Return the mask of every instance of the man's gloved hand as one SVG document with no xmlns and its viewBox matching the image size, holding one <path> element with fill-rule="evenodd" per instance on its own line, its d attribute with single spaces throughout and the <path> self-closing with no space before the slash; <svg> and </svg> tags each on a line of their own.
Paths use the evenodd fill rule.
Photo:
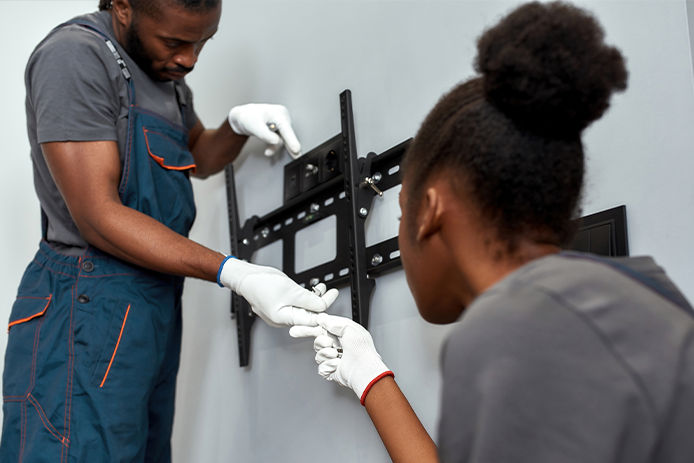
<svg viewBox="0 0 694 463">
<path fill-rule="evenodd" d="M 271 156 L 278 152 L 284 144 L 292 157 L 296 159 L 301 155 L 301 146 L 291 126 L 291 120 L 287 108 L 281 105 L 265 104 L 247 104 L 233 107 L 229 112 L 228 120 L 233 131 L 240 135 L 254 136 L 269 144 L 265 151 L 265 156 Z M 268 124 L 272 124 L 273 131 Z"/>
<path fill-rule="evenodd" d="M 315 318 L 319 326 L 293 326 L 289 331 L 290 335 L 295 338 L 306 337 L 315 337 L 314 344 L 314 349 L 317 353 L 315 359 L 318 364 L 318 371 L 320 375 L 328 380 L 336 382 L 353 390 L 360 399 L 362 406 L 371 387 L 379 380 L 386 376 L 393 376 L 393 372 L 388 369 L 376 350 L 371 336 L 368 331 L 358 324 L 347 318 L 325 314 L 318 314 Z"/>
<path fill-rule="evenodd" d="M 254 312 L 267 323 L 272 326 L 278 326 L 299 324 L 316 326 L 315 312 L 323 312 L 334 302 L 338 295 L 338 291 L 334 289 L 327 291 L 324 284 L 317 285 L 312 292 L 301 287 L 279 270 L 272 267 L 257 265 L 233 258 L 227 258 L 220 267 L 217 280 L 220 285 L 230 289 L 246 299 Z"/>
</svg>

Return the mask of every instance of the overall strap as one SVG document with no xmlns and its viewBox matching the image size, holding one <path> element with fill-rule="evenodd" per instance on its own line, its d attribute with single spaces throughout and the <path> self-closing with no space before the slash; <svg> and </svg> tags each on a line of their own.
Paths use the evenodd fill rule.
<svg viewBox="0 0 694 463">
<path fill-rule="evenodd" d="M 173 84 L 175 93 L 181 116 L 181 125 L 186 128 L 186 121 L 185 108 L 186 104 L 185 95 L 185 91 L 182 84 L 178 81 L 174 81 Z"/>
<path fill-rule="evenodd" d="M 135 105 L 135 90 L 132 79 L 132 75 L 124 60 L 107 34 L 94 25 L 84 21 L 76 20 L 71 20 L 60 25 L 55 29 L 70 25 L 77 25 L 93 31 L 102 37 L 120 69 L 122 74 L 128 85 L 130 93 L 130 101 L 131 105 Z"/>
</svg>

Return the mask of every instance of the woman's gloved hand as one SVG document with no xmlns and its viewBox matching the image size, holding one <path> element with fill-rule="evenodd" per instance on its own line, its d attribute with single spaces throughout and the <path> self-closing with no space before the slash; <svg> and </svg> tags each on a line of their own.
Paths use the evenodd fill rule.
<svg viewBox="0 0 694 463">
<path fill-rule="evenodd" d="M 348 318 L 323 314 L 319 314 L 314 317 L 319 326 L 293 326 L 289 331 L 290 335 L 295 338 L 308 337 L 315 337 L 314 344 L 314 349 L 317 353 L 315 359 L 318 364 L 318 371 L 321 376 L 330 381 L 334 381 L 353 390 L 360 399 L 362 406 L 371 387 L 379 380 L 386 376 L 393 376 L 393 372 L 389 370 L 376 350 L 370 333 L 360 325 Z"/>
<path fill-rule="evenodd" d="M 271 104 L 248 104 L 233 107 L 228 114 L 228 121 L 234 132 L 240 135 L 254 136 L 269 144 L 265 151 L 265 156 L 271 156 L 275 154 L 285 145 L 290 155 L 296 159 L 301 155 L 301 146 L 293 130 L 289 113 L 285 106 Z"/>
<path fill-rule="evenodd" d="M 312 292 L 300 286 L 278 269 L 271 267 L 253 264 L 234 258 L 228 257 L 220 266 L 217 279 L 219 285 L 230 289 L 246 299 L 254 312 L 267 323 L 272 326 L 282 326 L 299 324 L 306 325 L 316 325 L 316 312 L 323 312 L 334 302 L 338 295 L 337 289 L 331 289 L 327 291 L 324 284 L 318 284 Z"/>
</svg>

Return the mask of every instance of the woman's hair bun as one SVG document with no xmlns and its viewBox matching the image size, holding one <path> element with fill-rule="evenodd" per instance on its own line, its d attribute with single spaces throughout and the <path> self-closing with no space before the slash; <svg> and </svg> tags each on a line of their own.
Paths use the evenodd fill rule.
<svg viewBox="0 0 694 463">
<path fill-rule="evenodd" d="M 626 89 L 627 75 L 624 60 L 619 50 L 604 43 L 604 33 L 599 23 L 586 11 L 562 2 L 544 3 L 533 2 L 517 8 L 479 38 L 476 68 L 483 75 L 484 89 L 487 100 L 521 126 L 545 135 L 576 136 L 593 121 L 599 118 L 608 107 L 611 93 Z"/>
</svg>

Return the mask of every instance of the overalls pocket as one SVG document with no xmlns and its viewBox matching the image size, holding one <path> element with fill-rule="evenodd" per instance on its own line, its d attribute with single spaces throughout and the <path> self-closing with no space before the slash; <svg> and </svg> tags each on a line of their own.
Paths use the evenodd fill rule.
<svg viewBox="0 0 694 463">
<path fill-rule="evenodd" d="M 148 153 L 151 158 L 160 166 L 167 170 L 186 171 L 195 169 L 195 162 L 193 157 L 187 147 L 183 146 L 171 137 L 161 131 L 143 127 L 144 136 Z"/>
<path fill-rule="evenodd" d="M 99 308 L 99 312 L 90 314 L 88 324 L 82 327 L 87 329 L 76 334 L 76 343 L 85 344 L 94 361 L 90 380 L 90 384 L 102 389 L 108 382 L 109 377 L 116 373 L 115 365 L 120 355 L 132 355 L 132 352 L 123 352 L 121 344 L 124 338 L 129 337 L 128 326 L 128 318 L 131 312 L 131 304 L 118 300 L 107 299 Z"/>
<path fill-rule="evenodd" d="M 4 400 L 8 400 L 24 398 L 33 389 L 35 378 L 41 327 L 46 313 L 52 301 L 52 294 L 45 297 L 18 297 L 12 308 L 8 329 L 8 342 L 4 369 L 3 390 Z"/>
<path fill-rule="evenodd" d="M 137 200 L 140 205 L 138 209 L 150 215 L 178 233 L 186 236 L 192 224 L 195 214 L 192 186 L 189 179 L 190 173 L 194 171 L 196 167 L 194 157 L 188 149 L 186 142 L 176 135 L 172 129 L 167 127 L 155 120 L 151 120 L 151 124 L 142 125 L 142 139 L 148 155 L 144 161 L 148 164 L 141 174 L 140 181 L 146 183 L 141 189 L 151 190 L 153 194 L 145 202 L 143 194 Z"/>
</svg>

